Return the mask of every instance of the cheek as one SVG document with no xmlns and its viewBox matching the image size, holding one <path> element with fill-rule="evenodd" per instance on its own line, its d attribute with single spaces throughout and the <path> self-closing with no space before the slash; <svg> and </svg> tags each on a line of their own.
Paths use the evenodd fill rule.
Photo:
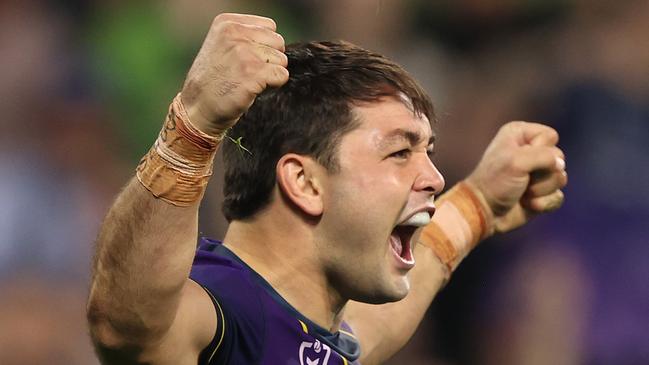
<svg viewBox="0 0 649 365">
<path fill-rule="evenodd" d="M 364 246 L 367 250 L 379 245 L 377 240 L 387 239 L 394 225 L 401 215 L 409 200 L 409 195 L 411 187 L 404 177 L 389 171 L 371 171 L 373 172 L 361 171 L 356 174 L 349 174 L 344 183 L 336 186 L 329 200 L 330 205 L 338 215 L 339 224 L 338 228 L 347 234 L 347 238 L 355 242 L 356 246 Z M 382 241 L 380 245 L 384 246 Z"/>
<path fill-rule="evenodd" d="M 406 197 L 411 188 L 411 184 L 412 180 L 408 180 L 405 171 L 393 171 L 382 166 L 378 166 L 373 169 L 358 170 L 354 173 L 350 174 L 349 183 L 349 188 L 353 191 L 356 196 L 362 196 L 367 203 L 374 202 L 378 203 L 401 199 Z"/>
<path fill-rule="evenodd" d="M 347 167 L 328 184 L 325 202 L 325 214 L 328 227 L 334 230 L 330 233 L 338 240 L 343 240 L 354 244 L 347 248 L 348 252 L 364 249 L 372 249 L 379 246 L 378 240 L 387 239 L 396 221 L 399 217 L 407 203 L 411 186 L 404 175 L 405 169 L 396 171 L 386 170 L 386 166 L 376 166 L 372 169 L 367 168 L 352 170 Z M 380 246 L 385 246 L 380 242 Z"/>
</svg>

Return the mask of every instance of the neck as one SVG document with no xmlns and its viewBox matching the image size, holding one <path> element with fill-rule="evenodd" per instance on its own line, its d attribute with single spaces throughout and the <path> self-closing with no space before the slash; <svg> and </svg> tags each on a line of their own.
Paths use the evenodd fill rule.
<svg viewBox="0 0 649 365">
<path fill-rule="evenodd" d="M 271 208 L 264 212 L 258 213 L 252 221 L 235 221 L 231 222 L 224 239 L 224 244 L 266 280 L 283 298 L 303 315 L 315 323 L 333 332 L 337 331 L 341 321 L 344 306 L 346 302 L 331 286 L 319 261 L 313 237 L 313 232 L 308 224 L 296 224 L 295 217 L 286 217 L 288 213 L 278 212 Z"/>
</svg>

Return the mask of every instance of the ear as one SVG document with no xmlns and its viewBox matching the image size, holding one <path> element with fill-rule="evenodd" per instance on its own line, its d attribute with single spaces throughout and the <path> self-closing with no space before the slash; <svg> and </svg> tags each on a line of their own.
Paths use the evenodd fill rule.
<svg viewBox="0 0 649 365">
<path fill-rule="evenodd" d="M 278 162 L 276 166 L 276 174 L 279 187 L 286 197 L 306 214 L 313 216 L 320 216 L 323 212 L 322 189 L 319 178 L 323 168 L 315 161 L 311 157 L 290 153 L 283 156 Z"/>
</svg>

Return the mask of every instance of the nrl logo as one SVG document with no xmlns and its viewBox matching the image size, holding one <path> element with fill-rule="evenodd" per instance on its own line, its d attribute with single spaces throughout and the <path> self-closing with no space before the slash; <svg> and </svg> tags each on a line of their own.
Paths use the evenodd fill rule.
<svg viewBox="0 0 649 365">
<path fill-rule="evenodd" d="M 299 349 L 300 365 L 327 365 L 330 355 L 331 350 L 329 346 L 320 342 L 320 341 L 316 339 L 315 342 L 302 342 Z"/>
</svg>

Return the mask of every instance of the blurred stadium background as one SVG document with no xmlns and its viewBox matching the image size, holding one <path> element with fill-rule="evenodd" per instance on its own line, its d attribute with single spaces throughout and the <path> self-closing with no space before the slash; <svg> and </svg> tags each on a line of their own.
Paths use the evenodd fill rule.
<svg viewBox="0 0 649 365">
<path fill-rule="evenodd" d="M 381 52 L 401 63 L 423 83 L 436 102 L 439 139 L 436 160 L 450 185 L 469 173 L 498 127 L 508 120 L 544 121 L 560 130 L 570 176 L 566 204 L 558 213 L 538 219 L 520 231 L 485 242 L 466 260 L 433 305 L 412 342 L 388 364 L 648 365 L 649 353 L 649 0 L 354 0 L 216 1 L 4 0 L 0 2 L 0 242 L 0 365 L 96 365 L 86 332 L 84 311 L 93 241 L 105 211 L 155 137 L 170 100 L 176 94 L 213 16 L 223 11 L 250 12 L 274 17 L 287 41 L 342 38 Z M 220 238 L 226 226 L 220 214 L 220 192 L 216 176 L 202 208 L 200 232 Z"/>
</svg>

